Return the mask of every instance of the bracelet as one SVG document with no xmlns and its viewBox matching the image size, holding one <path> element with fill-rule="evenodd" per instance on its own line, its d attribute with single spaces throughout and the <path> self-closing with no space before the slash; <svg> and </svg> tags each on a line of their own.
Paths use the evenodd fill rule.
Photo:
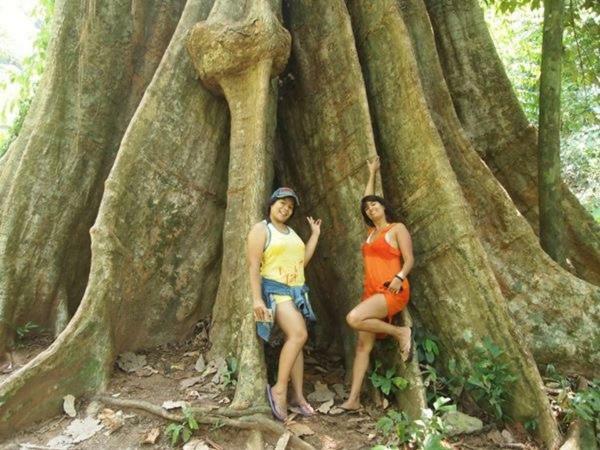
<svg viewBox="0 0 600 450">
<path fill-rule="evenodd" d="M 398 274 L 397 274 L 393 276 L 396 278 L 397 278 L 403 282 L 406 279 L 404 278 Z"/>
</svg>

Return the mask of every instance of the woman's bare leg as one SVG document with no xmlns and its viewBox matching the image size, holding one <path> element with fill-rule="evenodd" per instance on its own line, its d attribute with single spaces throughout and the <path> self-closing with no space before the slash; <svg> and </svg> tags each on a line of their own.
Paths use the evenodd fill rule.
<svg viewBox="0 0 600 450">
<path fill-rule="evenodd" d="M 307 413 L 314 414 L 314 410 L 305 398 L 303 393 L 304 369 L 304 364 L 303 351 L 301 350 L 291 370 L 291 377 L 292 393 L 291 404 L 300 406 L 305 409 Z"/>
<path fill-rule="evenodd" d="M 382 319 L 387 318 L 387 304 L 383 294 L 375 294 L 359 304 L 347 315 L 347 322 L 353 329 L 375 333 L 384 333 L 390 335 L 396 339 L 400 347 L 404 361 L 408 356 L 411 344 L 411 329 L 408 327 L 399 327 L 388 323 Z"/>
<path fill-rule="evenodd" d="M 304 320 L 292 301 L 277 304 L 275 320 L 285 334 L 286 339 L 280 354 L 277 381 L 272 390 L 276 407 L 281 414 L 285 416 L 287 409 L 287 388 L 292 371 L 292 367 L 297 363 L 298 358 L 307 339 L 307 332 Z M 303 366 L 303 358 L 299 361 Z"/>
<path fill-rule="evenodd" d="M 359 331 L 354 362 L 353 365 L 351 390 L 348 399 L 340 406 L 343 408 L 349 410 L 354 410 L 360 408 L 360 394 L 361 388 L 368 366 L 370 353 L 373 347 L 375 339 L 375 334 L 370 332 Z"/>
</svg>

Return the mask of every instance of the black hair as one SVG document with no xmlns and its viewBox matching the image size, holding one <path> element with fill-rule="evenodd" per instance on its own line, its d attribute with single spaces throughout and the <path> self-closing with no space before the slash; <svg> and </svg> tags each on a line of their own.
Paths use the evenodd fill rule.
<svg viewBox="0 0 600 450">
<path fill-rule="evenodd" d="M 383 207 L 386 220 L 389 223 L 394 223 L 395 219 L 390 207 L 386 200 L 382 197 L 377 195 L 367 195 L 361 199 L 360 207 L 361 209 L 361 213 L 366 224 L 370 227 L 375 227 L 374 223 L 371 220 L 366 213 L 367 202 L 376 202 L 380 203 Z"/>
<path fill-rule="evenodd" d="M 278 200 L 280 200 L 280 198 L 270 198 L 266 205 L 265 210 L 265 219 L 267 223 L 271 223 L 270 215 L 270 211 L 273 204 Z M 293 217 L 296 211 L 297 205 L 295 200 L 293 196 L 289 196 L 287 197 L 281 197 L 284 198 L 290 198 L 294 201 L 294 206 L 292 210 L 292 213 L 288 219 L 289 220 Z"/>
</svg>

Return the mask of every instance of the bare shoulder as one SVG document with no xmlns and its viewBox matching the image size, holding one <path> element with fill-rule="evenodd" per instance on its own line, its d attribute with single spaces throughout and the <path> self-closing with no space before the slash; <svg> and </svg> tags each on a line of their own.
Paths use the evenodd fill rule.
<svg viewBox="0 0 600 450">
<path fill-rule="evenodd" d="M 392 226 L 392 230 L 398 231 L 400 230 L 404 231 L 408 231 L 407 227 L 402 223 L 401 222 L 397 222 Z"/>
<path fill-rule="evenodd" d="M 391 230 L 397 235 L 409 235 L 409 232 L 407 228 L 403 223 L 399 222 L 398 222 L 393 225 L 393 226 Z"/>
<path fill-rule="evenodd" d="M 266 236 L 267 230 L 267 224 L 263 221 L 261 221 L 252 226 L 248 235 L 249 238 L 263 238 L 263 240 Z"/>
</svg>

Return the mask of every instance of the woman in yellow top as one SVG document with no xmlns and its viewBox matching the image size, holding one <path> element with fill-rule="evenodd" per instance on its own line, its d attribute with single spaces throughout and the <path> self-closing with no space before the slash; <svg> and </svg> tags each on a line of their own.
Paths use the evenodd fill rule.
<svg viewBox="0 0 600 450">
<path fill-rule="evenodd" d="M 291 188 L 279 188 L 271 195 L 267 210 L 266 219 L 254 225 L 248 236 L 248 254 L 251 290 L 253 301 L 253 308 L 259 336 L 268 341 L 270 333 L 270 321 L 273 313 L 275 323 L 281 328 L 285 336 L 285 342 L 281 351 L 278 368 L 277 381 L 274 385 L 266 388 L 273 415 L 278 419 L 284 421 L 287 415 L 287 387 L 291 376 L 293 395 L 292 402 L 299 407 L 302 414 L 308 416 L 314 414 L 314 410 L 303 396 L 303 356 L 302 349 L 308 337 L 306 325 L 303 316 L 310 320 L 315 320 L 306 292 L 304 268 L 313 256 L 319 238 L 321 221 L 307 216 L 311 229 L 311 235 L 306 246 L 300 238 L 286 223 L 292 216 L 299 203 L 297 196 Z"/>
</svg>

